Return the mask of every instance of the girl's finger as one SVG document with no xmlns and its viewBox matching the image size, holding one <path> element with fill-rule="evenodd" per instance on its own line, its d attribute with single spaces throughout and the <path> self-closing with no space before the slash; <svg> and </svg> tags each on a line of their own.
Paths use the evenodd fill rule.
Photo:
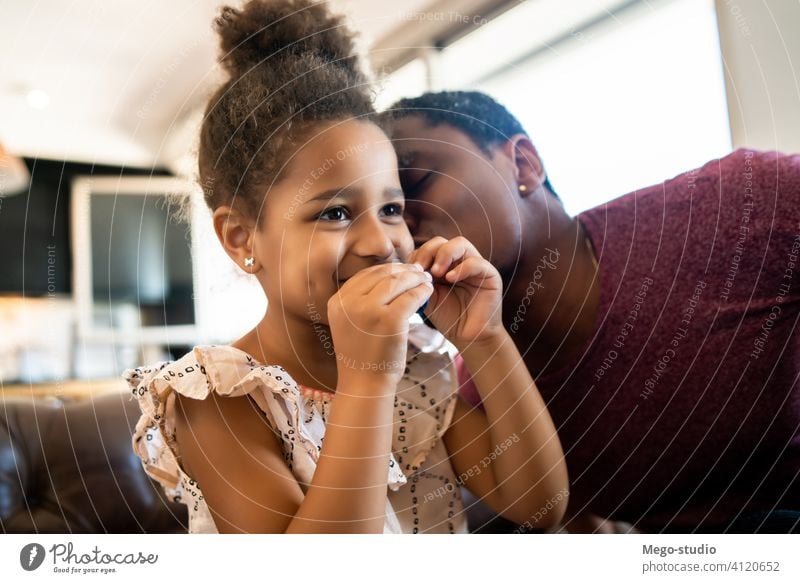
<svg viewBox="0 0 800 583">
<path fill-rule="evenodd" d="M 434 277 L 441 277 L 456 264 L 469 257 L 480 257 L 477 251 L 471 243 L 465 237 L 456 237 L 439 247 L 430 270 Z"/>
<path fill-rule="evenodd" d="M 474 277 L 479 277 L 484 279 L 492 275 L 491 265 L 479 255 L 467 258 L 451 269 L 447 271 L 444 278 L 449 283 L 454 284 L 468 279 Z"/>
<path fill-rule="evenodd" d="M 409 317 L 421 307 L 425 302 L 429 300 L 434 290 L 431 285 L 420 284 L 406 291 L 395 298 L 388 306 L 389 309 L 401 311 L 407 313 Z"/>
<path fill-rule="evenodd" d="M 368 295 L 371 301 L 375 301 L 378 305 L 387 305 L 409 290 L 421 285 L 427 286 L 429 290 L 433 290 L 433 285 L 431 281 L 431 277 L 429 273 L 420 271 L 407 271 L 400 274 L 385 277 L 382 281 L 378 282 Z"/>
<path fill-rule="evenodd" d="M 393 277 L 398 277 L 405 273 L 412 273 L 423 274 L 422 270 L 417 266 L 405 263 L 392 263 L 388 264 L 380 264 L 363 269 L 353 276 L 347 281 L 348 287 L 347 292 L 362 295 L 370 293 L 372 289 L 387 278 Z"/>
<path fill-rule="evenodd" d="M 409 258 L 409 263 L 415 263 L 421 265 L 423 269 L 428 270 L 430 267 L 437 252 L 440 247 L 448 242 L 448 240 L 441 236 L 437 236 L 425 242 L 420 248 L 414 250 Z"/>
</svg>

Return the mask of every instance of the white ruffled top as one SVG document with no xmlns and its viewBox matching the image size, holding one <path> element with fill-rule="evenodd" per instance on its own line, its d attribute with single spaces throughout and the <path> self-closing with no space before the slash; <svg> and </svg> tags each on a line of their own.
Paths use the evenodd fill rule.
<svg viewBox="0 0 800 583">
<path fill-rule="evenodd" d="M 200 345 L 176 361 L 165 361 L 124 371 L 122 375 L 138 400 L 142 413 L 132 438 L 133 449 L 140 458 L 146 472 L 160 483 L 169 497 L 188 506 L 190 533 L 218 533 L 199 484 L 181 468 L 174 419 L 175 393 L 191 398 L 204 399 L 212 392 L 225 397 L 250 396 L 264 413 L 271 429 L 281 434 L 285 461 L 304 491 L 311 480 L 322 448 L 327 418 L 334 401 L 306 396 L 286 370 L 277 365 L 262 365 L 245 352 L 232 346 Z M 467 524 L 456 476 L 441 438 L 450 426 L 458 393 L 457 373 L 442 335 L 423 324 L 411 324 L 405 372 L 397 388 L 394 406 L 394 430 L 387 474 L 387 496 L 384 533 L 467 533 Z"/>
</svg>

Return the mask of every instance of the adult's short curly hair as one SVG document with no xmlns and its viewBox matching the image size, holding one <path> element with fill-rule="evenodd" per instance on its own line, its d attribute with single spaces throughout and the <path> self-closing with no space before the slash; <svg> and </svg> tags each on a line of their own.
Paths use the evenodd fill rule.
<svg viewBox="0 0 800 583">
<path fill-rule="evenodd" d="M 230 77 L 209 100 L 201 127 L 198 160 L 199 177 L 207 205 L 212 209 L 226 204 L 240 208 L 251 216 L 260 216 L 261 205 L 271 185 L 280 179 L 281 172 L 299 140 L 316 124 L 351 118 L 370 118 L 374 113 L 372 88 L 355 51 L 354 34 L 346 27 L 343 16 L 329 14 L 325 2 L 306 0 L 250 0 L 240 10 L 226 5 L 214 22 L 220 40 L 221 62 Z"/>
<path fill-rule="evenodd" d="M 463 132 L 488 156 L 493 147 L 506 142 L 515 134 L 529 135 L 517 118 L 505 107 L 487 94 L 476 91 L 443 91 L 439 92 L 428 92 L 416 97 L 400 99 L 379 115 L 380 124 L 391 134 L 391 123 L 409 116 L 419 116 L 430 126 L 434 127 L 441 124 L 447 124 Z M 558 200 L 558 196 L 546 176 L 544 185 Z"/>
</svg>

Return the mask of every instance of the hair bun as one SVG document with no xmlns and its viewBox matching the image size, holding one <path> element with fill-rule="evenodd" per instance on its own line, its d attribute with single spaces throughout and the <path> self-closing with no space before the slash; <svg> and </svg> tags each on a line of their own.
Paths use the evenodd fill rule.
<svg viewBox="0 0 800 583">
<path fill-rule="evenodd" d="M 326 7 L 327 2 L 308 0 L 290 0 L 274 1 L 252 0 L 239 9 L 225 5 L 214 22 L 222 51 L 222 64 L 231 75 L 237 76 L 264 62 L 271 67 L 280 67 L 280 62 L 302 53 L 311 53 L 332 64 L 352 68 L 357 66 L 354 62 L 356 57 L 352 39 L 353 33 L 346 27 L 343 16 L 330 14 Z"/>
<path fill-rule="evenodd" d="M 213 25 L 219 34 L 222 53 L 221 62 L 230 75 L 209 99 L 201 128 L 198 167 L 207 202 L 212 209 L 224 204 L 239 205 L 254 217 L 260 216 L 265 193 L 283 174 L 297 144 L 318 124 L 354 118 L 368 121 L 375 114 L 371 84 L 356 51 L 352 32 L 344 25 L 345 17 L 331 15 L 323 2 L 316 0 L 251 0 L 240 8 L 224 7 Z"/>
</svg>

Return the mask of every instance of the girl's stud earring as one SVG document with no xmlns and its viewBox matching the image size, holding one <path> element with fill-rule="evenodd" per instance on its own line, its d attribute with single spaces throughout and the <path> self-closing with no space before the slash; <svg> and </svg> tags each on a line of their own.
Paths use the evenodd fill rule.
<svg viewBox="0 0 800 583">
<path fill-rule="evenodd" d="M 522 184 L 521 183 L 518 187 L 519 191 L 522 192 L 526 192 L 527 190 L 527 189 L 526 185 Z"/>
<path fill-rule="evenodd" d="M 244 263 L 246 267 L 250 267 L 254 265 L 254 258 L 252 257 L 247 257 L 246 259 L 245 257 Z"/>
</svg>

